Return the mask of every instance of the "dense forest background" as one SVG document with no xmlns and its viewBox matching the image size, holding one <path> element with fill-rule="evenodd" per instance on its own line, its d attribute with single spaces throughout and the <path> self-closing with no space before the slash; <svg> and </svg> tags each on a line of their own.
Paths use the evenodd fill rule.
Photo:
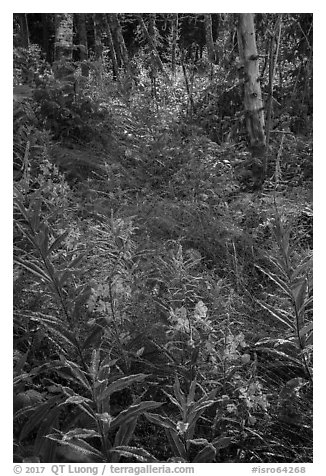
<svg viewBox="0 0 326 476">
<path fill-rule="evenodd" d="M 14 297 L 14 462 L 151 462 L 306 463 L 312 461 L 312 120 L 313 14 L 221 14 L 137 14 L 117 13 L 82 14 L 14 13 L 13 63 Z"/>
</svg>

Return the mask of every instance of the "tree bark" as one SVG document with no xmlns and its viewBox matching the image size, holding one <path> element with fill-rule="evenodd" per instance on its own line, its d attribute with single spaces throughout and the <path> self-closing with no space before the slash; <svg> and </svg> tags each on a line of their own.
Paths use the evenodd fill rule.
<svg viewBox="0 0 326 476">
<path fill-rule="evenodd" d="M 55 14 L 55 60 L 65 59 L 68 60 L 72 60 L 73 44 L 73 14 L 59 13 L 61 14 Z"/>
<path fill-rule="evenodd" d="M 275 70 L 277 62 L 279 50 L 281 34 L 282 22 L 282 14 L 280 14 L 277 19 L 274 33 L 270 39 L 269 64 L 269 80 L 268 91 L 269 89 L 268 97 L 266 125 L 266 146 L 268 149 L 270 135 L 270 131 L 272 126 L 273 98 L 274 82 Z M 276 41 L 276 50 L 274 55 L 274 47 Z M 265 167 L 267 170 L 267 161 Z"/>
<path fill-rule="evenodd" d="M 101 61 L 102 59 L 103 48 L 102 39 L 102 27 L 101 29 L 102 14 L 96 13 L 93 14 L 94 29 L 95 49 L 95 60 L 97 61 Z"/>
<path fill-rule="evenodd" d="M 88 59 L 88 43 L 87 38 L 86 19 L 86 15 L 83 13 L 75 14 L 77 28 L 79 39 L 79 46 L 80 54 L 81 68 L 82 76 L 88 77 L 89 73 L 89 68 L 86 63 Z"/>
<path fill-rule="evenodd" d="M 157 51 L 156 46 L 147 28 L 143 18 L 141 14 L 137 14 L 142 31 L 146 39 L 155 58 L 155 61 L 159 70 L 167 77 L 167 75 L 164 69 L 163 63 L 162 62 Z"/>
<path fill-rule="evenodd" d="M 125 44 L 119 19 L 118 14 L 114 13 L 110 13 L 108 16 L 109 25 L 110 25 L 113 38 L 113 41 L 115 45 L 115 50 L 118 61 L 120 61 L 120 65 L 123 65 L 126 70 L 129 71 L 129 58 L 127 49 Z"/>
<path fill-rule="evenodd" d="M 156 28 L 155 24 L 156 20 L 156 14 L 154 13 L 150 13 L 149 16 L 149 26 L 148 30 L 153 42 L 156 49 L 157 43 L 156 32 Z"/>
<path fill-rule="evenodd" d="M 192 92 L 192 88 L 190 83 L 189 80 L 185 65 L 185 51 L 183 51 L 181 55 L 181 63 L 184 76 L 185 82 L 188 98 L 187 111 L 187 115 L 188 113 L 191 119 L 193 114 L 194 108 L 194 104 Z"/>
<path fill-rule="evenodd" d="M 118 63 L 118 67 L 121 68 L 123 65 L 123 61 L 120 49 L 120 47 L 117 35 L 117 26 L 114 18 L 112 13 L 108 13 L 107 16 L 108 21 L 114 46 L 114 52 L 115 50 L 116 58 Z"/>
<path fill-rule="evenodd" d="M 44 13 L 41 14 L 42 22 L 42 41 L 43 49 L 46 53 L 46 58 L 47 62 L 52 63 L 53 59 L 53 55 L 51 55 L 51 53 L 49 45 L 49 25 L 48 14 Z"/>
<path fill-rule="evenodd" d="M 111 59 L 112 61 L 113 79 L 119 81 L 119 67 L 115 48 L 111 30 L 110 25 L 108 19 L 108 15 L 110 14 L 106 14 L 105 17 L 105 24 L 108 40 L 110 52 Z"/>
<path fill-rule="evenodd" d="M 21 43 L 24 48 L 28 48 L 29 46 L 29 30 L 28 25 L 27 14 L 25 13 L 19 13 L 18 15 L 21 33 Z"/>
<path fill-rule="evenodd" d="M 178 33 L 178 14 L 176 13 L 177 14 L 172 14 L 172 23 L 171 27 L 172 31 L 171 33 L 172 35 L 171 56 L 171 65 L 172 73 L 173 77 L 175 77 L 176 71 L 176 53 L 177 49 Z"/>
<path fill-rule="evenodd" d="M 243 70 L 244 92 L 244 104 L 246 119 L 246 123 L 249 136 L 250 148 L 253 157 L 259 158 L 263 160 L 266 148 L 266 140 L 264 128 L 264 111 L 260 83 L 260 79 L 257 48 L 256 44 L 254 22 L 254 14 L 248 13 L 238 14 L 238 41 L 241 66 Z"/>
<path fill-rule="evenodd" d="M 208 58 L 211 63 L 215 63 L 216 61 L 216 53 L 213 39 L 212 28 L 212 21 L 211 14 L 204 14 L 205 29 L 206 43 L 207 48 L 208 52 Z"/>
</svg>

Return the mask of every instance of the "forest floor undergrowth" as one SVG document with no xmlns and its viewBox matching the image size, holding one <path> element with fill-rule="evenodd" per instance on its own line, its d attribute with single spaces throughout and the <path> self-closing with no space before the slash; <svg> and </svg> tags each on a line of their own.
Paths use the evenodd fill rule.
<svg viewBox="0 0 326 476">
<path fill-rule="evenodd" d="M 310 462 L 312 446 L 312 137 L 289 134 L 270 143 L 268 175 L 263 185 L 258 186 L 245 141 L 215 143 L 196 119 L 191 120 L 171 103 L 159 106 L 139 94 L 128 101 L 83 95 L 65 101 L 71 116 L 56 116 L 53 111 L 61 88 L 34 91 L 34 98 L 16 103 L 14 152 L 20 161 L 15 178 L 14 280 L 14 359 L 15 461 L 28 461 L 31 457 L 43 462 L 145 461 L 194 462 Z"/>
</svg>

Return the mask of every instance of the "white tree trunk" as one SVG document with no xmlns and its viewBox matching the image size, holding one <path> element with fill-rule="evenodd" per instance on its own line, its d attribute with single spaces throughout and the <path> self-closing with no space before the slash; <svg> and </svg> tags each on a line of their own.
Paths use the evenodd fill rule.
<svg viewBox="0 0 326 476">
<path fill-rule="evenodd" d="M 266 140 L 264 126 L 264 111 L 260 83 L 260 79 L 257 48 L 256 44 L 254 22 L 254 14 L 248 13 L 238 14 L 238 38 L 239 50 L 244 86 L 244 105 L 246 117 L 246 121 L 252 155 L 255 157 L 263 158 L 265 153 L 266 145 Z"/>
</svg>

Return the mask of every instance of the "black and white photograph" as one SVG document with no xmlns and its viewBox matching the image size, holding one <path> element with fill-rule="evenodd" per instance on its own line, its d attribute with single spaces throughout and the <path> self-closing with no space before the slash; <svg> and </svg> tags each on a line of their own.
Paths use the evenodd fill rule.
<svg viewBox="0 0 326 476">
<path fill-rule="evenodd" d="M 302 475 L 313 460 L 313 43 L 315 13 L 213 13 L 228 4 L 211 4 L 211 13 L 180 12 L 148 13 L 17 13 L 12 13 L 13 51 L 13 241 L 13 473 L 67 474 L 71 473 L 112 474 L 115 468 L 131 468 L 129 472 L 202 474 L 206 463 L 250 464 L 241 475 L 267 473 L 269 468 Z M 104 8 L 120 7 L 109 3 Z"/>
</svg>

